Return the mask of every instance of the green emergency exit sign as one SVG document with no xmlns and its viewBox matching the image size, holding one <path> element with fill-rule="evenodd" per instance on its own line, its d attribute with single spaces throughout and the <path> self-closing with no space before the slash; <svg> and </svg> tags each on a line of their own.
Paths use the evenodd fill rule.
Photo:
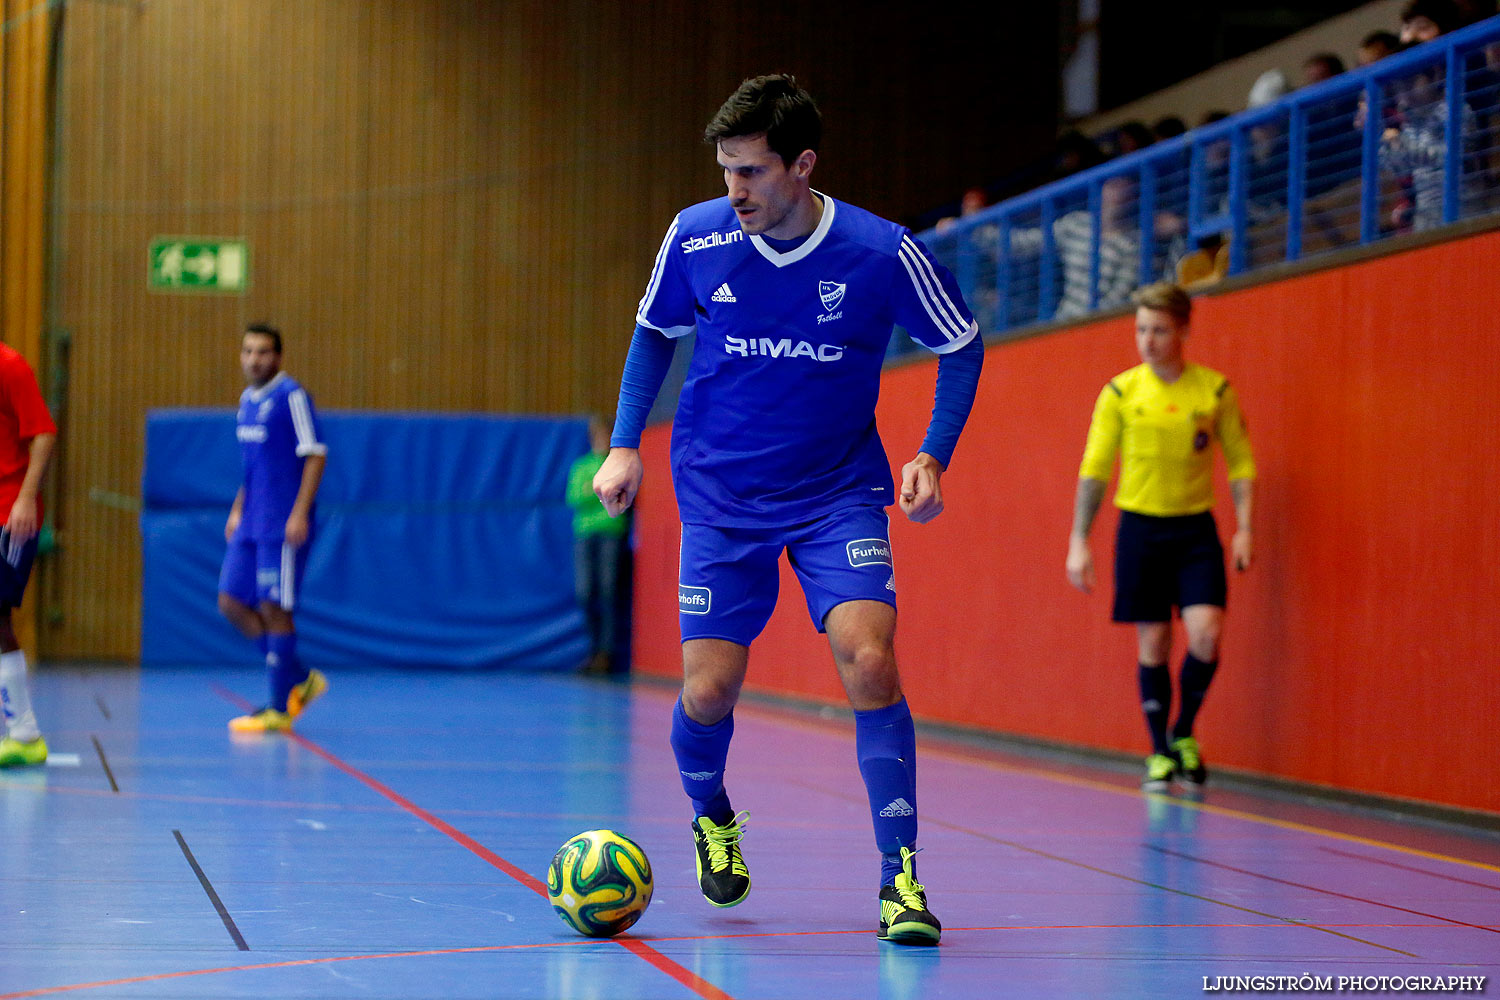
<svg viewBox="0 0 1500 1000">
<path fill-rule="evenodd" d="M 197 236 L 160 236 L 150 242 L 148 265 L 148 287 L 153 292 L 206 292 L 228 294 L 243 294 L 248 287 L 250 254 L 248 242 L 242 240 Z"/>
</svg>

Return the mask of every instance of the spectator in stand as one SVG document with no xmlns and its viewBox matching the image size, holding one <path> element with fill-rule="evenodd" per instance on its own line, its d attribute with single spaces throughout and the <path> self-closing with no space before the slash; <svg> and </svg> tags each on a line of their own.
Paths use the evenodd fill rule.
<svg viewBox="0 0 1500 1000">
<path fill-rule="evenodd" d="M 1105 157 L 1097 144 L 1091 139 L 1076 130 L 1071 130 L 1058 137 L 1054 155 L 1054 180 L 1064 178 L 1104 163 Z"/>
<path fill-rule="evenodd" d="M 1285 74 L 1279 68 L 1273 68 L 1262 73 L 1253 84 L 1247 99 L 1247 109 L 1255 109 L 1274 102 L 1287 94 L 1291 89 Z"/>
<path fill-rule="evenodd" d="M 1396 35 L 1388 31 L 1381 30 L 1372 32 L 1365 37 L 1358 48 L 1358 66 L 1363 67 L 1368 66 L 1397 51 L 1400 47 L 1400 40 Z"/>
<path fill-rule="evenodd" d="M 958 220 L 975 214 L 987 207 L 989 203 L 987 193 L 982 186 L 974 186 L 967 189 L 962 196 L 959 206 L 959 214 L 955 216 L 950 216 L 940 219 L 936 224 L 936 229 L 939 234 L 948 232 Z"/>
<path fill-rule="evenodd" d="M 1309 86 L 1332 78 L 1345 72 L 1346 67 L 1341 58 L 1335 54 L 1327 52 L 1322 52 L 1309 57 L 1304 63 L 1302 67 L 1303 86 Z"/>
<path fill-rule="evenodd" d="M 1152 132 L 1157 142 L 1168 140 L 1184 134 L 1187 130 L 1186 123 L 1179 117 L 1174 115 L 1161 118 L 1152 127 Z"/>
<path fill-rule="evenodd" d="M 1062 297 L 1052 319 L 1066 319 L 1127 304 L 1137 284 L 1139 235 L 1136 219 L 1136 184 L 1131 177 L 1119 176 L 1103 182 L 1100 193 L 1100 213 L 1101 225 L 1097 302 L 1091 306 L 1090 261 L 1094 228 L 1090 210 L 1080 209 L 1063 214 L 1052 225 L 1058 261 L 1062 272 Z M 1039 228 L 1016 228 L 1010 232 L 1010 253 L 1015 254 L 1037 254 L 1043 246 L 1043 231 Z"/>
<path fill-rule="evenodd" d="M 1497 5 L 1495 0 L 1455 0 L 1455 5 L 1458 11 L 1459 19 L 1458 27 L 1464 27 L 1495 15 L 1497 11 Z"/>
<path fill-rule="evenodd" d="M 999 226 L 991 221 L 974 225 L 959 240 L 961 246 L 965 241 L 974 252 L 974 287 L 969 293 L 971 309 L 981 329 L 990 329 L 994 327 L 1000 300 L 999 292 L 996 288 Z M 988 192 L 981 186 L 973 186 L 966 190 L 960 202 L 959 215 L 942 218 L 935 225 L 936 232 L 941 235 L 951 233 L 959 220 L 976 214 L 989 206 Z"/>
<path fill-rule="evenodd" d="M 1451 0 L 1413 0 L 1404 8 L 1401 18 L 1400 42 L 1408 45 L 1428 42 L 1462 25 L 1463 18 L 1456 4 Z"/>
<path fill-rule="evenodd" d="M 1151 267 L 1153 273 L 1166 275 L 1175 273 L 1177 263 L 1188 251 L 1186 236 L 1190 182 L 1191 146 L 1185 143 L 1174 153 L 1162 155 L 1155 167 L 1156 183 L 1155 200 L 1157 212 L 1155 251 Z M 1158 142 L 1164 142 L 1182 135 L 1188 130 L 1180 116 L 1166 116 L 1152 125 L 1152 132 Z"/>
<path fill-rule="evenodd" d="M 1484 190 L 1500 181 L 1500 165 L 1492 151 L 1496 145 L 1495 108 L 1500 102 L 1500 73 L 1491 63 L 1491 55 L 1480 49 L 1464 55 L 1464 71 L 1461 86 L 1466 106 L 1463 124 L 1464 146 L 1468 150 L 1461 171 L 1469 188 L 1464 200 L 1484 196 Z M 1495 13 L 1494 0 L 1412 0 L 1402 11 L 1400 40 L 1407 45 L 1422 44 Z M 1418 93 L 1426 88 L 1427 83 L 1419 79 L 1408 90 Z"/>
<path fill-rule="evenodd" d="M 1348 189 L 1328 199 L 1321 197 L 1346 185 L 1358 183 L 1362 158 L 1362 138 L 1355 124 L 1358 112 L 1359 96 L 1347 93 L 1303 105 L 1306 132 L 1304 196 L 1308 199 L 1304 209 L 1307 231 L 1304 235 L 1304 249 L 1318 249 L 1344 246 L 1356 236 L 1340 226 L 1340 217 L 1348 213 L 1348 202 L 1355 194 Z M 1311 86 L 1346 72 L 1342 59 L 1333 53 L 1323 52 L 1309 57 L 1302 66 L 1303 86 Z"/>
<path fill-rule="evenodd" d="M 1263 120 L 1249 128 L 1250 150 L 1246 184 L 1252 225 L 1267 222 L 1285 211 L 1286 178 L 1289 161 L 1287 134 L 1283 117 Z M 1285 74 L 1279 69 L 1270 69 L 1257 78 L 1248 96 L 1248 108 L 1253 110 L 1275 102 L 1290 92 L 1290 86 Z"/>
<path fill-rule="evenodd" d="M 1383 127 L 1379 155 L 1381 173 L 1410 178 L 1412 205 L 1408 228 L 1418 232 L 1443 225 L 1443 199 L 1444 169 L 1447 153 L 1446 130 L 1448 114 L 1441 69 L 1436 68 L 1394 81 L 1392 88 L 1396 103 L 1394 116 L 1385 121 L 1372 124 Z M 1465 168 L 1460 175 L 1459 212 L 1483 197 L 1482 172 Z M 1466 160 L 1471 158 L 1474 140 L 1479 130 L 1474 111 L 1466 103 L 1462 109 L 1460 130 Z M 1398 219 L 1398 229 L 1407 228 L 1407 219 Z"/>
<path fill-rule="evenodd" d="M 1155 140 L 1154 133 L 1139 121 L 1131 121 L 1123 124 L 1115 131 L 1114 146 L 1117 156 L 1121 156 L 1136 152 L 1153 144 Z"/>
</svg>

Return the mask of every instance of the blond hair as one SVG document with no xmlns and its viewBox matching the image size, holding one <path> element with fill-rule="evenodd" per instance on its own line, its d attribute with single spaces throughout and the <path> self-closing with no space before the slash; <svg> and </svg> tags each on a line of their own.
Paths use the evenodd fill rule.
<svg viewBox="0 0 1500 1000">
<path fill-rule="evenodd" d="M 1132 300 L 1137 307 L 1167 312 L 1181 325 L 1187 325 L 1190 320 L 1192 308 L 1191 298 L 1183 288 L 1171 282 L 1160 282 L 1139 288 L 1132 296 Z"/>
</svg>

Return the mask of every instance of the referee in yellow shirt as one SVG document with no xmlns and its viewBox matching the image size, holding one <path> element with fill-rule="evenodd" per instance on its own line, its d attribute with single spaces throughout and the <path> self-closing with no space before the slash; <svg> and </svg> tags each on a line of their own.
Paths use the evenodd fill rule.
<svg viewBox="0 0 1500 1000">
<path fill-rule="evenodd" d="M 1251 514 L 1255 466 L 1236 392 L 1222 374 L 1184 360 L 1184 344 L 1189 331 L 1191 299 L 1180 287 L 1162 282 L 1136 292 L 1136 345 L 1143 363 L 1111 379 L 1097 398 L 1081 467 L 1066 565 L 1069 582 L 1088 593 L 1096 576 L 1088 537 L 1119 454 L 1120 474 L 1115 501 L 1121 512 L 1116 545 L 1113 621 L 1137 625 L 1140 700 L 1152 741 L 1142 788 L 1163 791 L 1174 778 L 1201 787 L 1207 774 L 1192 725 L 1216 670 L 1227 588 L 1224 555 L 1213 516 L 1211 441 L 1217 440 L 1225 455 L 1237 522 L 1230 550 L 1237 571 L 1248 570 L 1252 560 Z M 1172 690 L 1169 666 L 1173 607 L 1180 611 L 1188 646 L 1179 678 L 1180 709 L 1168 735 Z"/>
</svg>

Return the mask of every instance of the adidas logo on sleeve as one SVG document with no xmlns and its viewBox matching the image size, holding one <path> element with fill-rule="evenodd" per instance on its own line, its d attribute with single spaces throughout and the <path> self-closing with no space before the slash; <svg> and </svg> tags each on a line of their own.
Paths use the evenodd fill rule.
<svg viewBox="0 0 1500 1000">
<path fill-rule="evenodd" d="M 711 301 L 725 303 L 735 303 L 737 300 L 726 281 L 726 283 L 720 285 L 711 297 Z"/>
</svg>

